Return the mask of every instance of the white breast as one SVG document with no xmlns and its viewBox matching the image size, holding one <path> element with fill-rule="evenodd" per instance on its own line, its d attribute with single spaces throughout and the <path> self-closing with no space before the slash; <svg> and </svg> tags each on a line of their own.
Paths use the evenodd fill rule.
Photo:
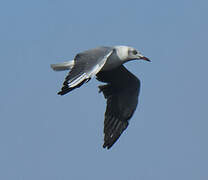
<svg viewBox="0 0 208 180">
<path fill-rule="evenodd" d="M 128 53 L 129 47 L 127 46 L 115 46 L 114 48 L 116 49 L 117 55 L 121 61 L 126 61 L 128 57 Z"/>
</svg>

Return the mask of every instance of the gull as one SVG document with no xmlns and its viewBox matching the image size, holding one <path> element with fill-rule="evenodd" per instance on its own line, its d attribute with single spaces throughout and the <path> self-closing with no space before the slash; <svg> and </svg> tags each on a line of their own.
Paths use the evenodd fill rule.
<svg viewBox="0 0 208 180">
<path fill-rule="evenodd" d="M 141 60 L 150 61 L 147 57 L 143 56 L 139 51 L 132 47 L 126 46 L 115 46 L 111 47 L 99 47 L 82 52 L 77 54 L 73 60 L 66 62 L 55 64 L 51 64 L 51 68 L 55 71 L 59 71 L 70 70 L 64 81 L 61 91 L 58 92 L 58 95 L 64 95 L 88 82 L 92 78 L 96 76 L 97 80 L 106 83 L 106 84 L 99 86 L 99 92 L 103 93 L 105 99 L 107 99 L 107 104 L 104 121 L 104 141 L 103 148 L 110 149 L 113 145 L 118 139 L 125 129 L 128 127 L 129 121 L 133 114 L 136 108 L 138 103 L 138 99 L 140 88 L 140 80 L 134 75 L 126 69 L 123 65 L 125 63 L 132 60 Z"/>
</svg>

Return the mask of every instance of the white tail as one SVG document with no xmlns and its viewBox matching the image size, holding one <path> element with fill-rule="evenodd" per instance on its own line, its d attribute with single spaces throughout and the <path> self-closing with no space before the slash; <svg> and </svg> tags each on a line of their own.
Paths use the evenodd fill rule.
<svg viewBox="0 0 208 180">
<path fill-rule="evenodd" d="M 74 64 L 74 60 L 71 60 L 71 61 L 60 63 L 55 64 L 51 64 L 51 68 L 55 71 L 60 71 L 69 70 L 73 68 Z"/>
</svg>

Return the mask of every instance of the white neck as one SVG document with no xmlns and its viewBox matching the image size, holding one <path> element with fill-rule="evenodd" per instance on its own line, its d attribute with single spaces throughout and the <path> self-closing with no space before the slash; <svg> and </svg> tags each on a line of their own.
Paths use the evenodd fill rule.
<svg viewBox="0 0 208 180">
<path fill-rule="evenodd" d="M 126 61 L 128 57 L 128 53 L 129 47 L 127 46 L 115 46 L 114 48 L 116 49 L 117 55 L 121 61 Z"/>
</svg>

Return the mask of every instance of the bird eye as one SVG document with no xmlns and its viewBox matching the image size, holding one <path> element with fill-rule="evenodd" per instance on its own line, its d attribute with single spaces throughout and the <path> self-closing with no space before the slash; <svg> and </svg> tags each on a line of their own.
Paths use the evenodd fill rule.
<svg viewBox="0 0 208 180">
<path fill-rule="evenodd" d="M 135 55 L 138 53 L 136 52 L 138 51 L 134 50 L 131 52 Z"/>
</svg>

